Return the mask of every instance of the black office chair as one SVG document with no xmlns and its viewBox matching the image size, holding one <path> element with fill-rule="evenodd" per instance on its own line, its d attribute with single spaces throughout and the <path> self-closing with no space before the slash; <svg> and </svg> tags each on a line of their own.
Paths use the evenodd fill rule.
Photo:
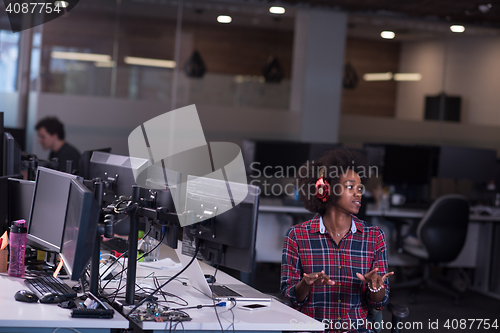
<svg viewBox="0 0 500 333">
<path fill-rule="evenodd" d="M 460 253 L 464 245 L 467 233 L 469 218 L 469 205 L 465 197 L 458 195 L 446 195 L 437 199 L 429 209 L 418 225 L 416 237 L 408 236 L 401 241 L 402 252 L 406 253 L 419 259 L 423 267 L 423 276 L 419 278 L 401 283 L 392 284 L 391 288 L 396 289 L 410 287 L 429 287 L 434 288 L 453 297 L 457 303 L 459 299 L 459 294 L 456 290 L 448 289 L 444 286 L 430 280 L 430 266 L 442 263 L 448 263 L 456 259 Z M 402 235 L 398 235 L 399 240 Z"/>
</svg>

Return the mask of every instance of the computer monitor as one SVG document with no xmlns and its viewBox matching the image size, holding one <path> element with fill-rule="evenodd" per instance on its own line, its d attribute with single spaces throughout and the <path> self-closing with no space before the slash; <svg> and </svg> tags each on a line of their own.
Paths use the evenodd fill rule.
<svg viewBox="0 0 500 333">
<path fill-rule="evenodd" d="M 102 148 L 100 149 L 88 150 L 83 152 L 79 160 L 78 173 L 78 175 L 84 178 L 85 179 L 90 179 L 89 177 L 90 161 L 93 153 L 97 151 L 102 152 L 109 153 L 111 152 L 111 148 Z"/>
<path fill-rule="evenodd" d="M 437 156 L 439 152 L 439 148 L 434 146 L 400 145 L 385 145 L 383 176 L 384 183 L 389 184 L 406 184 L 421 185 L 430 183 L 431 179 L 436 173 Z"/>
<path fill-rule="evenodd" d="M 229 268 L 244 272 L 251 272 L 253 268 L 255 259 L 255 247 L 259 198 L 258 187 L 251 185 L 232 183 L 219 180 L 204 178 L 205 189 L 210 187 L 213 191 L 198 191 L 195 186 L 190 186 L 189 180 L 194 178 L 189 175 L 186 196 L 186 214 L 191 214 L 195 220 L 206 218 L 219 209 L 230 209 L 212 218 L 184 227 L 182 252 L 193 257 L 196 241 L 200 240 L 199 258 Z M 230 198 L 235 198 L 235 192 L 247 193 L 246 198 L 234 207 L 234 201 L 220 193 L 227 193 L 230 188 Z"/>
<path fill-rule="evenodd" d="M 29 227 L 30 221 L 30 213 L 32 205 L 33 196 L 35 185 L 35 181 L 26 180 L 9 177 L 8 180 L 8 221 L 14 221 L 23 219 L 27 222 L 26 227 Z"/>
<path fill-rule="evenodd" d="M 30 214 L 30 223 L 27 236 L 28 240 L 36 244 L 40 249 L 53 252 L 60 252 L 61 247 L 67 208 L 68 197 L 70 189 L 71 179 L 79 179 L 78 176 L 42 167 L 37 168 L 35 186 Z"/>
<path fill-rule="evenodd" d="M 142 168 L 149 164 L 150 160 L 95 151 L 92 155 L 90 162 L 89 175 L 88 179 L 100 178 L 105 182 L 103 200 L 106 203 L 110 203 L 116 200 L 121 196 L 132 196 L 132 186 L 136 184 L 132 169 L 132 161 L 134 166 L 135 167 Z M 145 172 L 143 177 L 146 177 Z"/>
<path fill-rule="evenodd" d="M 11 195 L 9 190 L 8 183 L 8 179 L 11 177 L 23 178 L 21 175 L 12 175 L 10 176 L 4 176 L 0 177 L 0 224 L 2 233 L 9 228 L 11 221 L 9 218 L 8 204 L 9 196 Z"/>
<path fill-rule="evenodd" d="M 4 135 L 4 143 L 3 141 L 4 146 L 3 173 L 5 176 L 20 174 L 21 170 L 21 149 L 20 147 L 14 138 L 10 133 L 5 132 Z"/>
<path fill-rule="evenodd" d="M 465 147 L 442 146 L 440 150 L 438 172 L 438 177 L 460 180 L 469 180 L 475 182 L 487 182 L 495 180 L 495 173 L 497 153 L 496 150 Z"/>
<path fill-rule="evenodd" d="M 340 143 L 313 143 L 286 141 L 279 141 L 257 140 L 246 139 L 242 141 L 241 145 L 245 168 L 248 175 L 259 176 L 263 176 L 267 178 L 277 176 L 277 178 L 295 178 L 299 168 L 308 160 L 315 160 L 322 156 L 328 151 L 342 147 Z"/>
<path fill-rule="evenodd" d="M 99 209 L 92 192 L 82 183 L 79 180 L 73 179 L 71 180 L 66 212 L 62 245 L 60 253 L 66 270 L 71 280 L 78 280 L 90 261 L 93 252 L 93 248 L 96 238 L 96 232 L 99 219 Z"/>
</svg>

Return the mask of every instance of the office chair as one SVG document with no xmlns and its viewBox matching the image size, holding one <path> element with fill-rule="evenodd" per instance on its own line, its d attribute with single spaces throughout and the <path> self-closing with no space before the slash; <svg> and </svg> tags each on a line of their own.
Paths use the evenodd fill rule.
<svg viewBox="0 0 500 333">
<path fill-rule="evenodd" d="M 458 304 L 459 296 L 458 292 L 440 285 L 430 279 L 430 266 L 444 263 L 448 263 L 456 259 L 460 253 L 464 245 L 467 233 L 469 218 L 469 205 L 465 197 L 458 195 L 444 195 L 436 200 L 429 209 L 426 214 L 418 224 L 416 237 L 410 236 L 406 237 L 399 243 L 403 252 L 419 259 L 423 267 L 423 276 L 420 278 L 400 283 L 393 284 L 391 288 L 396 289 L 410 287 L 419 287 L 421 289 L 427 286 L 440 291 L 453 297 Z M 401 239 L 400 233 L 397 239 Z"/>
</svg>

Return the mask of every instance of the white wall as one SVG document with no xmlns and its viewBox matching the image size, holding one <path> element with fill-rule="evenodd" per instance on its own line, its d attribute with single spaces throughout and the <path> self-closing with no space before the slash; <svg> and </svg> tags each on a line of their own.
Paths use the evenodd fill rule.
<svg viewBox="0 0 500 333">
<path fill-rule="evenodd" d="M 402 82 L 398 83 L 396 114 L 396 119 L 413 120 L 422 120 L 424 116 L 424 101 L 425 95 L 436 95 L 443 90 L 450 95 L 458 95 L 462 97 L 461 119 L 463 124 L 491 126 L 500 126 L 500 61 L 500 37 L 481 37 L 462 36 L 455 38 L 423 42 L 403 42 L 400 60 L 400 72 L 417 72 L 422 74 L 422 80 L 418 82 Z"/>
<path fill-rule="evenodd" d="M 114 154 L 128 155 L 128 136 L 132 130 L 144 122 L 163 113 L 170 111 L 169 106 L 157 102 L 82 96 L 69 96 L 58 94 L 43 93 L 38 96 L 38 111 L 33 122 L 50 115 L 57 116 L 65 125 L 66 139 L 81 151 L 98 148 L 111 147 Z M 243 138 L 254 137 L 265 138 L 298 139 L 300 131 L 300 114 L 283 111 L 261 109 L 220 107 L 196 105 L 207 141 L 229 141 L 238 143 Z M 33 151 L 39 158 L 47 158 L 49 152 L 43 151 L 35 136 L 32 137 Z M 33 125 L 29 124 L 29 129 L 33 131 Z"/>
<path fill-rule="evenodd" d="M 4 127 L 11 127 L 17 128 L 23 126 L 19 126 L 17 109 L 18 107 L 18 93 L 16 92 L 12 93 L 0 92 L 0 112 L 4 112 Z"/>
</svg>

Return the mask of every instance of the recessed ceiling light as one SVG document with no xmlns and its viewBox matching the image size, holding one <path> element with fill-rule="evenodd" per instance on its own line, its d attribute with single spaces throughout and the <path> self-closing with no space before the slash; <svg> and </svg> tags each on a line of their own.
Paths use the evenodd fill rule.
<svg viewBox="0 0 500 333">
<path fill-rule="evenodd" d="M 220 15 L 217 17 L 217 21 L 220 23 L 230 23 L 232 20 L 233 19 L 229 16 L 225 15 Z"/>
<path fill-rule="evenodd" d="M 270 13 L 277 14 L 284 14 L 285 12 L 285 8 L 283 7 L 277 6 L 273 6 L 269 8 Z"/>
<path fill-rule="evenodd" d="M 395 38 L 395 33 L 391 31 L 382 31 L 384 32 L 380 32 L 382 33 L 380 34 L 382 38 L 387 39 L 391 39 Z"/>
<path fill-rule="evenodd" d="M 461 33 L 465 31 L 465 27 L 461 25 L 452 25 L 451 27 L 450 25 L 450 30 L 455 33 Z"/>
</svg>

